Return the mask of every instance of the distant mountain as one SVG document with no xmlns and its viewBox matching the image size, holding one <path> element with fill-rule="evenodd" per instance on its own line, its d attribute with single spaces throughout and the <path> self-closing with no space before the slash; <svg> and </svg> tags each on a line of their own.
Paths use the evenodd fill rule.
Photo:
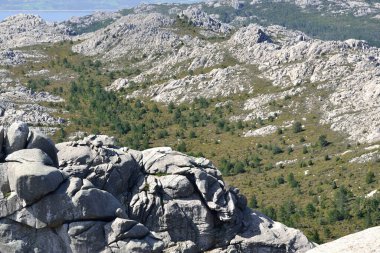
<svg viewBox="0 0 380 253">
<path fill-rule="evenodd" d="M 158 0 L 102 0 L 97 1 L 93 0 L 83 0 L 79 1 L 73 0 L 60 1 L 42 0 L 31 1 L 29 0 L 21 0 L 17 1 L 9 0 L 3 0 L 0 4 L 0 11 L 3 10 L 97 10 L 130 8 L 143 3 L 184 3 L 197 2 L 193 0 L 189 1 L 179 0 L 166 0 L 162 1 Z"/>
<path fill-rule="evenodd" d="M 200 4 L 145 5 L 116 12 L 99 12 L 58 23 L 46 22 L 37 15 L 19 14 L 0 22 L 0 125 L 8 126 L 13 122 L 22 121 L 51 135 L 59 142 L 79 140 L 90 132 L 111 135 L 137 159 L 144 159 L 140 166 L 149 166 L 149 171 L 143 171 L 138 185 L 127 184 L 128 193 L 115 194 L 125 203 L 132 203 L 127 210 L 151 231 L 166 232 L 165 221 L 176 228 L 174 220 L 181 224 L 172 240 L 190 244 L 201 240 L 207 245 L 216 241 L 211 236 L 216 234 L 224 240 L 223 233 L 237 234 L 230 226 L 241 220 L 219 221 L 208 205 L 224 207 L 224 201 L 233 201 L 241 193 L 248 197 L 249 206 L 289 226 L 299 228 L 313 241 L 321 243 L 373 226 L 380 226 L 379 191 L 380 171 L 380 5 L 373 0 L 209 0 Z M 122 175 L 110 175 L 113 166 L 126 166 L 118 152 L 103 149 L 102 142 L 69 142 L 74 155 L 84 156 L 90 162 L 89 167 L 73 156 L 60 161 L 62 169 L 81 178 L 73 187 L 79 192 L 101 184 L 102 189 Z M 4 242 L 18 246 L 11 237 L 33 233 L 32 243 L 37 247 L 42 237 L 36 226 L 47 226 L 43 232 L 53 228 L 28 212 L 38 210 L 33 205 L 4 215 L 2 205 L 13 208 L 14 191 L 7 190 L 7 175 L 2 175 L 3 168 L 9 169 L 8 165 L 2 165 L 0 153 L 0 216 L 0 231 L 21 229 L 0 237 L 0 252 L 9 252 L 1 247 Z M 144 150 L 160 146 L 173 147 L 192 156 L 210 157 L 221 170 L 228 186 L 235 192 L 226 199 L 216 185 L 224 183 L 217 178 L 209 184 L 202 184 L 209 172 L 208 163 L 198 159 L 205 174 L 183 160 L 178 165 L 174 157 L 163 160 L 161 155 L 142 156 L 129 149 Z M 104 223 L 111 220 L 74 219 L 66 222 L 63 228 L 54 227 L 55 239 L 70 230 L 70 236 L 78 236 L 78 243 L 91 236 L 103 236 L 103 226 L 84 226 L 85 233 L 75 227 L 96 222 Z M 228 247 L 246 247 L 246 239 L 251 237 L 250 230 Z M 260 228 L 251 233 L 272 235 L 258 216 Z M 207 235 L 192 232 L 200 223 Z M 195 210 L 186 223 L 181 220 L 190 209 Z M 167 212 L 168 201 L 180 212 Z M 241 198 L 238 206 L 246 206 L 246 200 Z M 181 197 L 179 202 L 168 193 Z M 196 217 L 207 218 L 207 224 Z M 189 199 L 198 203 L 191 207 Z M 90 149 L 90 154 L 78 152 Z M 202 196 L 213 197 L 208 202 Z M 256 237 L 254 243 L 262 247 Z M 116 181 L 115 186 L 125 185 Z M 98 2 L 91 8 L 99 8 Z M 197 224 L 191 224 L 195 216 Z M 273 224 L 277 236 L 278 227 Z M 172 175 L 183 176 L 180 180 Z M 138 4 L 128 0 L 129 5 Z M 226 252 L 217 249 L 212 252 Z M 201 216 L 210 211 L 211 215 Z"/>
</svg>

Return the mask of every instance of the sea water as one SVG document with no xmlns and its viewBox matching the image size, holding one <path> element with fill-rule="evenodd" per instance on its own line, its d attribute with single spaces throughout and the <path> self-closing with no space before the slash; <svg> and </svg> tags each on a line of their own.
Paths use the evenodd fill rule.
<svg viewBox="0 0 380 253">
<path fill-rule="evenodd" d="M 65 11 L 59 10 L 44 11 L 30 10 L 0 10 L 0 21 L 4 20 L 7 17 L 23 13 L 26 14 L 32 14 L 37 15 L 43 18 L 44 20 L 52 22 L 59 22 L 63 21 L 68 20 L 72 17 L 77 17 L 89 15 L 95 12 L 96 11 L 88 10 L 69 10 Z"/>
</svg>

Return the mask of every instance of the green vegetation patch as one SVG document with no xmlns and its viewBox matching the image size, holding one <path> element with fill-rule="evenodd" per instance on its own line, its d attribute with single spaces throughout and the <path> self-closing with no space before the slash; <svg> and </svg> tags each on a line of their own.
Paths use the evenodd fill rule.
<svg viewBox="0 0 380 253">
<path fill-rule="evenodd" d="M 262 94 L 282 91 L 279 87 L 275 87 L 267 80 L 258 78 L 259 71 L 253 66 L 245 66 L 250 71 L 253 94 L 239 94 L 226 98 L 207 99 L 200 97 L 189 103 L 164 105 L 145 99 L 125 99 L 128 90 L 119 93 L 107 92 L 104 88 L 120 77 L 133 77 L 142 72 L 133 65 L 141 59 L 127 59 L 121 63 L 124 69 L 111 71 L 102 63 L 94 58 L 76 54 L 70 51 L 72 43 L 65 42 L 52 45 L 37 46 L 28 49 L 43 51 L 48 57 L 40 63 L 28 64 L 9 68 L 14 79 L 18 79 L 34 90 L 45 90 L 64 98 L 66 102 L 48 105 L 59 110 L 55 116 L 67 118 L 70 123 L 59 126 L 59 130 L 53 137 L 55 141 L 64 141 L 75 131 L 116 136 L 119 145 L 141 150 L 151 147 L 168 146 L 194 156 L 204 156 L 213 161 L 223 173 L 227 183 L 240 188 L 242 193 L 246 195 L 250 206 L 286 224 L 300 229 L 316 242 L 324 242 L 371 226 L 380 225 L 379 198 L 375 195 L 372 199 L 363 197 L 378 187 L 379 177 L 378 169 L 379 163 L 375 161 L 359 165 L 348 162 L 353 158 L 363 154 L 365 145 L 356 145 L 346 142 L 346 136 L 331 131 L 329 125 L 319 125 L 320 115 L 317 109 L 310 111 L 301 106 L 296 112 L 292 104 L 303 104 L 307 98 L 306 94 L 317 96 L 325 95 L 322 90 L 316 91 L 313 85 L 304 83 L 306 90 L 301 94 L 273 101 L 268 106 L 271 111 L 283 112 L 267 119 L 258 118 L 247 122 L 239 121 L 229 121 L 230 117 L 244 113 L 242 106 L 245 100 Z M 270 135 L 246 138 L 242 137 L 246 131 L 262 128 L 270 125 L 277 126 L 278 130 Z M 29 70 L 37 71 L 47 69 L 51 76 L 58 75 L 62 77 L 58 80 L 38 77 L 25 77 Z M 294 122 L 288 127 L 284 127 L 287 122 Z M 349 149 L 352 153 L 342 154 Z"/>
</svg>

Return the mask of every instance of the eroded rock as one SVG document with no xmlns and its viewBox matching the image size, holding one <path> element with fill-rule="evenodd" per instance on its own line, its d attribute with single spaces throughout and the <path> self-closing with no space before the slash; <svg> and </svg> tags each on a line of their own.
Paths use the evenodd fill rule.
<svg viewBox="0 0 380 253">
<path fill-rule="evenodd" d="M 58 167 L 58 161 L 57 150 L 53 142 L 42 133 L 38 130 L 34 130 L 33 132 L 32 130 L 30 137 L 28 141 L 27 149 L 39 149 L 46 153 L 49 156 L 53 163 L 52 165 L 56 167 Z"/>
<path fill-rule="evenodd" d="M 155 148 L 141 152 L 125 148 L 115 147 L 111 138 L 104 136 L 89 136 L 83 140 L 58 144 L 59 169 L 54 167 L 57 161 L 54 148 L 50 150 L 52 142 L 45 136 L 32 131 L 28 143 L 17 134 L 24 135 L 24 131 L 14 131 L 13 140 L 22 140 L 24 148 L 33 147 L 32 149 L 21 149 L 8 155 L 4 163 L 0 163 L 0 184 L 2 193 L 0 201 L 0 250 L 8 252 L 18 251 L 59 252 L 199 252 L 207 251 L 224 252 L 238 251 L 249 252 L 265 251 L 304 252 L 313 246 L 301 232 L 287 227 L 249 209 L 245 197 L 240 194 L 238 189 L 226 186 L 219 171 L 209 160 L 202 158 L 194 158 L 166 148 Z M 42 244 L 43 237 L 51 241 L 51 245 Z"/>
<path fill-rule="evenodd" d="M 16 122 L 10 126 L 7 131 L 5 140 L 6 140 L 5 146 L 6 154 L 9 154 L 18 150 L 24 149 L 25 148 L 27 144 L 27 140 L 29 132 L 29 128 L 27 124 L 22 122 Z"/>
<path fill-rule="evenodd" d="M 57 169 L 53 167 L 44 165 L 44 164 L 36 162 L 32 162 L 30 163 L 10 163 L 8 166 L 8 173 L 10 189 L 16 193 L 27 205 L 31 204 L 57 189 L 64 179 L 64 177 L 61 172 Z"/>
</svg>

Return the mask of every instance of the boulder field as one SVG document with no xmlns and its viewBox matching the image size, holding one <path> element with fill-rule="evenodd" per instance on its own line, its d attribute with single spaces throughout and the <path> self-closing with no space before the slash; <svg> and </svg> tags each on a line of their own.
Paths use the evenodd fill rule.
<svg viewBox="0 0 380 253">
<path fill-rule="evenodd" d="M 56 145 L 48 138 L 37 131 L 30 130 L 26 123 L 16 122 L 6 129 L 0 128 L 0 252 L 68 252 L 72 253 L 93 252 L 244 252 L 305 252 L 315 246 L 301 232 L 274 221 L 262 214 L 248 208 L 246 198 L 240 194 L 238 189 L 226 185 L 218 169 L 208 159 L 191 157 L 168 148 L 155 148 L 142 151 L 116 147 L 112 137 L 91 135 L 82 140 L 62 143 Z"/>
</svg>

